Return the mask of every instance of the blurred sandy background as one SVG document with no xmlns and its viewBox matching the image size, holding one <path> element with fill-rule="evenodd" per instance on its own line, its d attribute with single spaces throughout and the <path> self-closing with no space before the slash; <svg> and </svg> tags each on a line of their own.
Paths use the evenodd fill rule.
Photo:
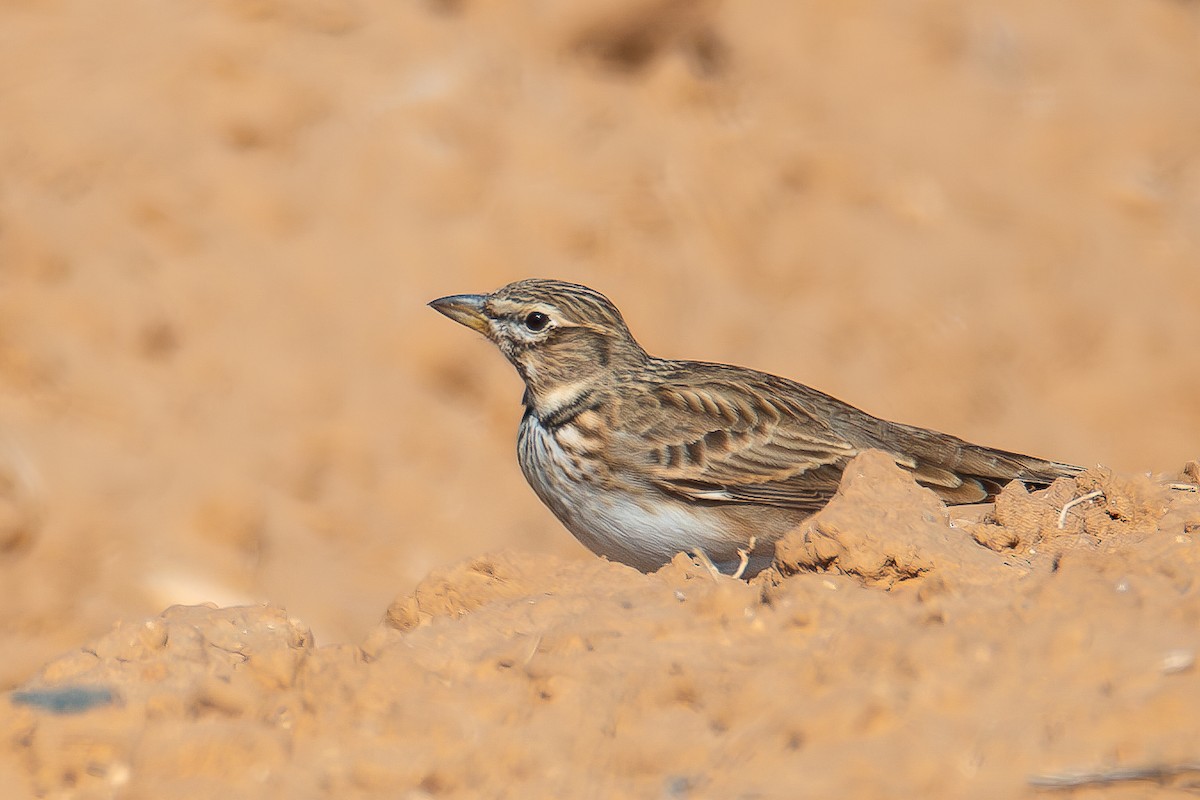
<svg viewBox="0 0 1200 800">
<path fill-rule="evenodd" d="M 513 455 L 521 385 L 492 346 L 425 308 L 428 299 L 542 275 L 585 282 L 612 296 L 647 349 L 661 355 L 738 362 L 794 377 L 879 414 L 985 443 L 1126 472 L 1175 470 L 1200 447 L 1200 4 L 1178 0 L 1083 2 L 565 2 L 254 0 L 89 2 L 0 2 L 0 617 L 0 684 L 9 689 L 59 650 L 175 603 L 271 600 L 311 625 L 319 642 L 359 642 L 392 599 L 438 565 L 499 548 L 588 558 L 524 485 Z"/>
</svg>

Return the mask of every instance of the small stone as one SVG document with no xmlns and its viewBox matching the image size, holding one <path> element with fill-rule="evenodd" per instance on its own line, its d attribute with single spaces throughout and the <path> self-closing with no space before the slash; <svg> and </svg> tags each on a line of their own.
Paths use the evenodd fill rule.
<svg viewBox="0 0 1200 800">
<path fill-rule="evenodd" d="M 1167 652 L 1163 657 L 1160 666 L 1162 673 L 1166 675 L 1178 674 L 1190 670 L 1195 664 L 1196 656 L 1194 651 L 1186 649 L 1175 649 Z"/>
</svg>

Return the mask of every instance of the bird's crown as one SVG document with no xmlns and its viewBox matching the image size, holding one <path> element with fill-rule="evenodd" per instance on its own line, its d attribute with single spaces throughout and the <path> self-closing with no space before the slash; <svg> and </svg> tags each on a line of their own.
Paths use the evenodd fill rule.
<svg viewBox="0 0 1200 800">
<path fill-rule="evenodd" d="M 487 296 L 484 309 L 495 319 L 509 319 L 520 323 L 533 332 L 554 326 L 591 328 L 598 333 L 614 333 L 628 335 L 628 329 L 620 312 L 610 300 L 599 292 L 582 285 L 551 279 L 525 279 L 507 285 Z"/>
</svg>

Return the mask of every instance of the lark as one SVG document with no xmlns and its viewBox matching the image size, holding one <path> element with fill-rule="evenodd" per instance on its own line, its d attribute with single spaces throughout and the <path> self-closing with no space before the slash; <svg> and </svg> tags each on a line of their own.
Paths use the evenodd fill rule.
<svg viewBox="0 0 1200 800">
<path fill-rule="evenodd" d="M 950 505 L 988 502 L 1012 479 L 1039 488 L 1081 471 L 1080 467 L 972 444 L 948 434 L 880 419 L 820 391 L 788 379 L 744 367 L 652 357 L 636 342 L 618 309 L 603 294 L 584 286 L 555 280 L 527 278 L 490 293 L 446 296 L 429 303 L 435 310 L 489 338 L 512 363 L 526 385 L 517 445 L 520 469 L 539 498 L 583 545 L 597 554 L 648 572 L 663 566 L 680 552 L 702 553 L 723 572 L 751 575 L 769 565 L 777 540 L 833 497 L 848 461 L 866 449 L 882 450 Z"/>
</svg>

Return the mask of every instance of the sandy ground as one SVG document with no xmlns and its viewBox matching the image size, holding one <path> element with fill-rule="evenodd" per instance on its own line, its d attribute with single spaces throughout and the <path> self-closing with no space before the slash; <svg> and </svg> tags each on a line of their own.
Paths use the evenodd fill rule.
<svg viewBox="0 0 1200 800">
<path fill-rule="evenodd" d="M 253 0 L 15 3 L 0 3 L 0 683 L 0 704 L 0 782 L 21 797 L 532 797 L 1025 796 L 1032 777 L 1200 762 L 1200 549 L 1196 494 L 1164 488 L 1200 450 L 1200 5 L 1182 0 L 979 3 L 563 2 Z M 487 343 L 424 307 L 429 299 L 531 276 L 577 279 L 610 294 L 651 353 L 742 363 L 800 379 L 875 413 L 989 444 L 1102 468 L 1033 498 L 1013 489 L 985 522 L 955 522 L 925 494 L 868 457 L 837 501 L 781 547 L 777 567 L 749 584 L 711 576 L 685 558 L 651 577 L 590 557 L 537 502 L 514 462 L 520 380 Z M 1125 782 L 1072 796 L 1138 797 L 1154 785 Z M 1073 508 L 1059 529 L 1061 504 L 1098 487 L 1105 497 Z M 1196 774 L 1161 778 L 1182 793 Z"/>
</svg>

